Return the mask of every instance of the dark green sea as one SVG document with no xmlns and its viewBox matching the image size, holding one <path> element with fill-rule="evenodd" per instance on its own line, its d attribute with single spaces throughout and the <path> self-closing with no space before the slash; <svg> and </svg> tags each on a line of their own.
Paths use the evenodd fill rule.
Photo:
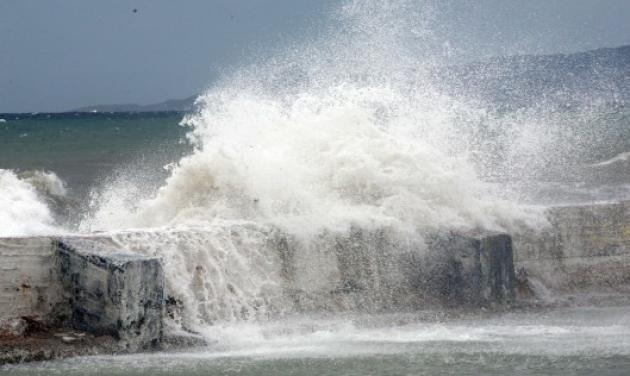
<svg viewBox="0 0 630 376">
<path fill-rule="evenodd" d="M 67 183 L 70 190 L 80 197 L 84 196 L 90 189 L 123 167 L 132 165 L 140 169 L 150 169 L 157 178 L 163 178 L 161 167 L 177 160 L 190 149 L 185 139 L 187 129 L 179 124 L 185 114 L 168 112 L 152 113 L 87 113 L 72 112 L 66 113 L 12 114 L 0 114 L 0 119 L 5 119 L 0 124 L 0 168 L 19 171 L 34 170 L 44 170 L 54 172 Z"/>
</svg>

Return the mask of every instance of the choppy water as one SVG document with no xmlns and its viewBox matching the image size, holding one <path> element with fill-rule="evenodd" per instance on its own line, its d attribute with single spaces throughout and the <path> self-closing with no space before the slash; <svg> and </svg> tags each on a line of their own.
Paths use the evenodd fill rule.
<svg viewBox="0 0 630 376">
<path fill-rule="evenodd" d="M 62 180 L 66 182 L 74 195 L 82 196 L 113 173 L 126 165 L 134 165 L 152 169 L 152 174 L 159 173 L 163 165 L 179 159 L 186 148 L 180 141 L 184 140 L 186 129 L 177 125 L 184 115 L 179 113 L 66 113 L 52 114 L 43 113 L 39 114 L 0 114 L 5 121 L 0 123 L 0 168 L 19 171 L 32 170 L 44 170 L 56 173 Z"/>
<path fill-rule="evenodd" d="M 181 352 L 120 356 L 97 356 L 0 368 L 0 374 L 23 375 L 287 375 L 592 375 L 626 375 L 630 365 L 630 307 L 605 307 L 601 308 L 568 308 L 542 312 L 512 313 L 483 318 L 469 317 L 442 322 L 430 320 L 418 323 L 411 317 L 400 316 L 289 320 L 261 325 L 236 324 L 213 329 L 216 342 L 210 347 Z"/>
</svg>

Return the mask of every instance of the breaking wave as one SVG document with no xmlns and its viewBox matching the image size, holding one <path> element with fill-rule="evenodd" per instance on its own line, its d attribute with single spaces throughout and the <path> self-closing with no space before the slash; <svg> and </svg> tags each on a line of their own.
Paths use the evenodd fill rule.
<svg viewBox="0 0 630 376">
<path fill-rule="evenodd" d="M 63 182 L 53 172 L 37 171 L 28 171 L 17 174 L 13 171 L 0 169 L 0 219 L 0 236 L 20 236 L 56 233 L 61 230 L 55 225 L 55 217 L 50 205 L 66 195 L 66 190 Z"/>
<path fill-rule="evenodd" d="M 141 197 L 131 178 L 121 178 L 95 197 L 93 210 L 80 225 L 83 231 L 138 229 L 150 231 L 134 232 L 119 231 L 112 237 L 124 247 L 163 258 L 172 319 L 185 327 L 197 330 L 207 324 L 272 316 L 278 313 L 383 309 L 392 306 L 392 299 L 413 293 L 400 276 L 405 267 L 394 254 L 421 253 L 426 234 L 445 229 L 504 229 L 543 225 L 539 210 L 502 199 L 480 177 L 479 167 L 471 162 L 471 129 L 485 112 L 442 93 L 425 76 L 428 58 L 409 46 L 422 42 L 430 10 L 413 2 L 390 3 L 350 1 L 331 15 L 336 25 L 317 38 L 233 72 L 196 100 L 198 110 L 184 119 L 182 125 L 190 127 L 189 140 L 196 146 L 193 153 L 168 166 L 171 175 L 155 193 Z M 367 294 L 334 295 L 345 277 Z M 361 242 L 365 249 L 353 250 L 353 242 Z M 421 304 L 420 299 L 410 298 L 404 301 Z M 291 300 L 302 293 L 309 298 Z M 356 272 L 358 278 L 344 276 Z"/>
<path fill-rule="evenodd" d="M 353 225 L 368 227 L 389 226 L 408 232 L 446 228 L 482 228 L 500 229 L 523 224 L 535 225 L 538 218 L 535 212 L 492 195 L 478 176 L 478 170 L 470 161 L 470 141 L 464 137 L 472 119 L 480 116 L 479 110 L 440 93 L 423 74 L 429 58 L 418 54 L 418 48 L 409 47 L 426 39 L 422 32 L 430 18 L 430 8 L 414 2 L 386 3 L 349 1 L 332 15 L 336 25 L 320 37 L 248 67 L 240 68 L 197 100 L 198 111 L 184 119 L 183 124 L 191 127 L 190 138 L 197 147 L 194 153 L 170 166 L 171 175 L 154 196 L 128 206 L 124 204 L 126 187 L 114 186 L 114 197 L 105 194 L 98 200 L 97 211 L 81 225 L 86 230 L 196 226 L 207 226 L 217 220 L 250 221 L 278 226 L 293 233 L 315 233 L 323 229 L 343 232 Z M 382 27 L 395 21 L 391 29 Z"/>
</svg>

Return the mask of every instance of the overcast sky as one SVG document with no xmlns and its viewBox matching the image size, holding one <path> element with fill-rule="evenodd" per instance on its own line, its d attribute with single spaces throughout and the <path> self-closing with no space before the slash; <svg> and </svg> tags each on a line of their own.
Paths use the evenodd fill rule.
<svg viewBox="0 0 630 376">
<path fill-rule="evenodd" d="M 325 22 L 326 16 L 339 0 L 135 0 L 131 1 L 61 0 L 0 0 L 0 112 L 61 111 L 94 104 L 135 103 L 146 104 L 173 98 L 182 98 L 204 90 L 221 71 L 242 61 L 254 51 L 276 48 L 306 33 L 315 33 Z M 504 54 L 569 52 L 630 44 L 630 0 L 442 0 L 438 3 L 438 38 L 458 52 L 458 59 L 473 60 Z"/>
</svg>

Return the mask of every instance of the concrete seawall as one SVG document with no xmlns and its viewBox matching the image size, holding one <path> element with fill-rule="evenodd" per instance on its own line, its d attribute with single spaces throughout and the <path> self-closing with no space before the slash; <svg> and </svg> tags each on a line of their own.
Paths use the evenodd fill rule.
<svg viewBox="0 0 630 376">
<path fill-rule="evenodd" d="M 114 247 L 106 236 L 16 238 L 0 239 L 0 263 L 3 272 L 0 277 L 0 363 L 54 358 L 81 354 L 131 352 L 149 349 L 158 345 L 162 335 L 163 289 L 163 278 L 160 260 L 154 257 L 146 257 Z"/>
<path fill-rule="evenodd" d="M 355 310 L 375 312 L 422 309 L 429 307 L 440 309 L 509 306 L 518 300 L 517 290 L 525 283 L 539 282 L 551 291 L 563 292 L 608 290 L 619 291 L 630 286 L 630 202 L 603 205 L 550 208 L 547 213 L 551 227 L 541 232 L 524 232 L 512 235 L 489 233 L 441 233 L 427 238 L 427 248 L 421 251 L 412 244 L 401 244 L 384 231 L 353 230 L 346 236 L 323 234 L 321 244 L 305 248 L 295 239 L 283 235 L 271 237 L 267 246 L 281 261 L 281 274 L 285 297 L 297 312 Z M 165 283 L 162 261 L 151 252 L 141 254 L 124 249 L 107 234 L 81 236 L 10 238 L 0 240 L 0 363 L 54 358 L 82 354 L 132 352 L 164 347 L 170 340 L 163 335 L 164 317 L 168 314 L 170 296 Z M 326 276 L 308 274 L 325 271 Z"/>
<path fill-rule="evenodd" d="M 172 299 L 165 290 L 163 267 L 160 258 L 127 251 L 110 235 L 95 235 L 55 237 L 9 238 L 0 240 L 0 264 L 7 271 L 0 276 L 3 303 L 0 310 L 0 363 L 52 358 L 82 354 L 132 352 L 162 348 L 164 344 L 173 343 L 173 338 L 164 338 L 163 320 Z M 277 254 L 281 263 L 283 292 L 282 302 L 295 312 L 388 312 L 432 307 L 445 308 L 488 306 L 510 303 L 513 299 L 514 284 L 511 239 L 508 235 L 487 233 L 469 234 L 447 233 L 433 236 L 425 250 L 406 244 L 401 245 L 386 231 L 364 231 L 356 229 L 346 236 L 322 233 L 319 244 L 311 249 L 284 235 L 270 237 L 268 247 Z M 327 278 L 306 273 L 326 270 Z M 33 332 L 44 341 L 29 341 Z M 187 344 L 190 340 L 179 338 L 176 342 Z M 194 237 L 194 233 L 186 232 L 183 236 Z M 142 233 L 137 236 L 142 243 Z"/>
<path fill-rule="evenodd" d="M 8 238 L 0 239 L 0 319 L 9 319 L 26 316 L 44 319 L 53 316 L 53 311 L 61 301 L 63 288 L 58 275 L 57 270 L 54 266 L 56 262 L 56 254 L 54 245 L 51 238 L 45 237 L 33 237 L 31 238 Z"/>
<path fill-rule="evenodd" d="M 515 266 L 517 273 L 525 274 L 531 279 L 536 279 L 552 290 L 562 292 L 615 291 L 623 291 L 630 288 L 630 202 L 608 204 L 556 207 L 548 209 L 547 214 L 551 227 L 543 232 L 526 232 L 513 235 L 515 252 Z"/>
</svg>

